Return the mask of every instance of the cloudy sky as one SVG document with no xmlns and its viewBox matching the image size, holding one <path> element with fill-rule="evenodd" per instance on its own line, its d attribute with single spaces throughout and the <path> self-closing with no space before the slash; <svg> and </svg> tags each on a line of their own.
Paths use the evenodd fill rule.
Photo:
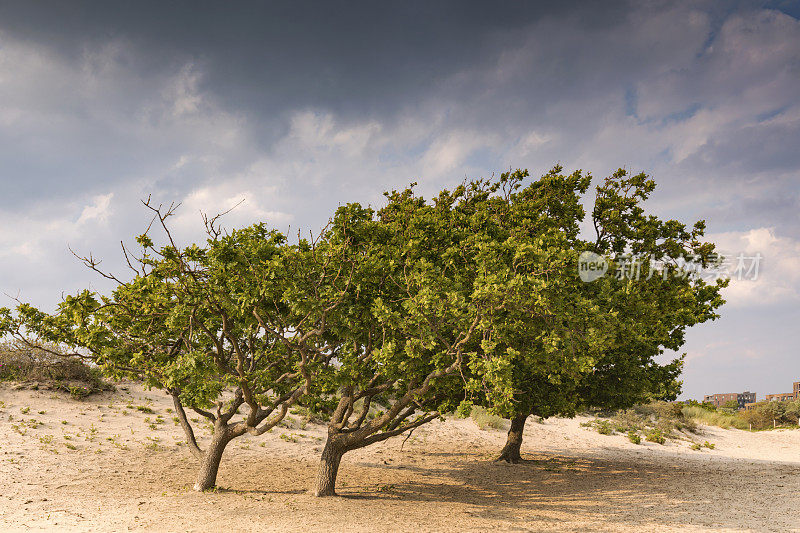
<svg viewBox="0 0 800 533">
<path fill-rule="evenodd" d="M 139 200 L 150 195 L 159 202 L 183 202 L 173 225 L 185 243 L 201 238 L 200 211 L 219 212 L 245 200 L 225 221 L 230 227 L 264 220 L 282 230 L 317 230 L 338 204 L 351 201 L 380 205 L 382 191 L 417 181 L 425 195 L 470 179 L 521 167 L 538 175 L 559 162 L 568 170 L 582 168 L 600 179 L 619 167 L 650 173 L 660 185 L 649 206 L 654 213 L 687 221 L 706 219 L 710 237 L 729 253 L 762 254 L 757 280 L 734 281 L 721 319 L 689 333 L 683 398 L 748 389 L 763 394 L 788 391 L 800 376 L 800 2 L 780 0 L 773 2 L 490 2 L 237 3 L 157 2 L 0 2 L 0 291 L 51 309 L 66 291 L 107 287 L 72 257 L 67 246 L 102 257 L 107 270 L 123 273 L 118 242 L 144 230 L 149 219 Z"/>
</svg>

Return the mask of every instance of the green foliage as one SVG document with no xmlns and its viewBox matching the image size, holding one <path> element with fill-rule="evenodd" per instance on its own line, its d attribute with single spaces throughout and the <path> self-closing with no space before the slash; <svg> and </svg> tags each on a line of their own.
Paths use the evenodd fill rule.
<svg viewBox="0 0 800 533">
<path fill-rule="evenodd" d="M 738 411 L 739 407 L 739 405 L 738 401 L 734 400 L 729 400 L 722 405 L 721 408 L 729 410 L 733 412 L 734 411 Z"/>
<path fill-rule="evenodd" d="M 299 442 L 299 440 L 296 435 L 288 435 L 284 433 L 281 433 L 279 437 L 283 440 L 287 442 L 295 443 Z"/>
<path fill-rule="evenodd" d="M 473 408 L 473 403 L 468 400 L 462 400 L 459 404 L 455 411 L 456 418 L 469 418 Z"/>
<path fill-rule="evenodd" d="M 651 442 L 664 445 L 666 441 L 665 437 L 660 429 L 652 429 L 646 432 L 646 441 Z"/>
<path fill-rule="evenodd" d="M 615 432 L 612 426 L 609 422 L 604 420 L 600 420 L 595 424 L 595 428 L 597 432 L 603 435 L 611 435 Z"/>
<path fill-rule="evenodd" d="M 641 436 L 635 431 L 632 430 L 627 433 L 628 440 L 634 444 L 641 444 Z"/>
<path fill-rule="evenodd" d="M 655 188 L 655 183 L 643 174 L 630 176 L 622 169 L 598 185 L 590 217 L 597 234 L 586 240 L 577 231 L 585 216 L 581 202 L 592 178 L 579 172 L 566 176 L 557 168 L 529 184 L 524 170 L 503 174 L 496 184 L 503 190 L 503 201 L 493 201 L 484 229 L 493 239 L 491 284 L 482 288 L 492 304 L 480 323 L 482 341 L 475 345 L 475 356 L 469 359 L 467 389 L 474 394 L 486 393 L 483 402 L 507 416 L 532 413 L 540 416 L 571 415 L 585 408 L 620 409 L 654 399 L 674 399 L 680 389 L 681 357 L 665 364 L 656 361 L 665 350 L 678 350 L 683 343 L 687 327 L 718 317 L 715 310 L 724 303 L 718 292 L 728 283 L 724 279 L 710 284 L 696 275 L 673 272 L 649 259 L 691 257 L 705 267 L 717 260 L 713 245 L 702 241 L 703 221 L 691 226 L 646 214 L 642 205 Z M 588 284 L 579 279 L 577 258 L 584 250 L 605 256 L 613 268 L 623 266 L 624 253 L 640 257 L 640 276 L 636 279 L 607 275 Z M 546 280 L 536 274 L 547 271 Z M 504 257 L 515 258 L 504 264 Z"/>
<path fill-rule="evenodd" d="M 139 254 L 126 254 L 134 273 L 128 281 L 105 274 L 118 284 L 108 295 L 85 291 L 66 297 L 53 315 L 21 303 L 14 312 L 0 308 L 0 334 L 32 337 L 90 355 L 94 363 L 111 377 L 133 377 L 171 393 L 177 405 L 192 409 L 237 435 L 263 432 L 280 423 L 288 408 L 299 405 L 327 420 L 329 440 L 342 450 L 356 449 L 412 429 L 450 411 L 471 416 L 480 427 L 503 427 L 501 415 L 569 416 L 584 408 L 618 409 L 656 398 L 673 398 L 679 389 L 680 359 L 662 365 L 657 359 L 666 350 L 679 350 L 687 327 L 715 318 L 724 281 L 709 285 L 697 276 L 668 276 L 644 263 L 642 279 L 630 280 L 610 275 L 588 284 L 578 277 L 578 257 L 583 250 L 605 255 L 613 266 L 620 265 L 624 252 L 659 258 L 694 255 L 705 265 L 713 261 L 714 246 L 702 241 L 703 222 L 691 226 L 645 214 L 642 204 L 656 187 L 649 177 L 619 171 L 598 185 L 590 221 L 598 234 L 588 239 L 580 235 L 591 176 L 580 171 L 565 174 L 559 166 L 535 180 L 524 169 L 466 183 L 426 200 L 411 187 L 386 194 L 386 205 L 377 210 L 352 203 L 340 207 L 320 236 L 293 242 L 262 224 L 223 232 L 207 219 L 208 241 L 180 248 L 166 224 L 173 211 L 152 207 L 163 242 L 149 233 L 136 237 Z M 627 430 L 646 425 L 632 419 L 598 425 Z M 99 265 L 91 256 L 83 261 L 96 271 Z M 460 400 L 467 396 L 477 404 L 471 408 Z M 657 428 L 667 434 L 674 425 Z"/>
</svg>

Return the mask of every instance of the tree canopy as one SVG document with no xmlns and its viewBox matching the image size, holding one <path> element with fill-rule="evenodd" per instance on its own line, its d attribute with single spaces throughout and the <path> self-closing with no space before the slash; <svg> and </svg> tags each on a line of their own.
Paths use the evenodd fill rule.
<svg viewBox="0 0 800 533">
<path fill-rule="evenodd" d="M 85 291 L 66 297 L 53 314 L 22 303 L 14 311 L 0 308 L 0 332 L 31 342 L 56 343 L 90 359 L 109 375 L 141 378 L 171 395 L 190 449 L 200 459 L 196 490 L 213 487 L 224 448 L 231 439 L 245 434 L 260 435 L 279 423 L 293 404 L 301 403 L 328 412 L 328 437 L 322 454 L 315 494 L 332 496 L 341 459 L 348 452 L 412 430 L 451 411 L 464 399 L 484 403 L 511 420 L 516 440 L 503 458 L 518 460 L 523 422 L 531 412 L 540 416 L 569 415 L 584 407 L 623 407 L 651 396 L 670 397 L 679 385 L 680 359 L 660 364 L 659 355 L 683 345 L 685 328 L 715 317 L 724 281 L 706 283 L 699 275 L 681 275 L 680 258 L 690 257 L 704 266 L 714 261 L 714 245 L 702 242 L 703 223 L 691 227 L 645 214 L 642 204 L 656 185 L 648 177 L 617 172 L 598 186 L 590 220 L 596 235 L 585 237 L 585 198 L 592 176 L 555 168 L 537 180 L 520 170 L 469 182 L 425 200 L 411 187 L 386 194 L 386 204 L 378 210 L 355 203 L 341 206 L 316 238 L 291 241 L 264 223 L 223 232 L 215 219 L 206 219 L 207 242 L 180 247 L 168 228 L 173 209 L 145 204 L 153 213 L 158 239 L 149 231 L 137 238 L 138 253 L 122 248 L 132 274 L 125 280 L 102 270 L 90 255 L 83 262 L 117 284 L 109 295 Z M 610 273 L 589 283 L 577 275 L 583 251 L 606 259 Z M 199 413 L 214 425 L 210 444 L 202 451 L 185 409 Z M 639 277 L 611 274 L 629 259 L 647 256 L 662 262 L 642 264 Z"/>
</svg>

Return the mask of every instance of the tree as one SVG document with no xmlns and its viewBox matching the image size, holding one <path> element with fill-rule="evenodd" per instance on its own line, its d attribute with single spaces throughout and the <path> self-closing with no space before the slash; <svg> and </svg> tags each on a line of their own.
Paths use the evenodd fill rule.
<svg viewBox="0 0 800 533">
<path fill-rule="evenodd" d="M 738 411 L 739 407 L 739 402 L 736 400 L 729 400 L 722 405 L 721 408 L 726 409 L 733 411 Z"/>
<path fill-rule="evenodd" d="M 101 270 L 92 256 L 82 258 L 86 265 L 117 284 L 111 295 L 99 295 L 86 291 L 65 298 L 53 315 L 21 303 L 16 311 L 0 310 L 0 331 L 26 341 L 30 336 L 81 351 L 110 376 L 142 378 L 148 386 L 161 388 L 171 395 L 190 450 L 200 462 L 195 489 L 203 491 L 214 486 L 221 458 L 227 443 L 243 434 L 261 435 L 281 421 L 291 406 L 307 393 L 314 377 L 336 354 L 323 340 L 326 318 L 338 307 L 348 279 L 346 256 L 330 260 L 338 252 L 352 250 L 345 234 L 339 235 L 343 245 L 335 251 L 325 248 L 324 238 L 288 246 L 285 237 L 261 224 L 224 234 L 211 219 L 205 219 L 209 237 L 205 246 L 177 247 L 166 223 L 174 208 L 163 210 L 147 203 L 167 241 L 158 248 L 147 233 L 136 238 L 143 251 L 138 258 L 122 247 L 134 276 L 127 282 Z M 203 416 L 213 425 L 212 439 L 204 451 L 198 444 L 186 407 Z"/>
<path fill-rule="evenodd" d="M 493 352 L 492 326 L 504 321 L 503 309 L 524 305 L 534 316 L 556 317 L 569 302 L 555 296 L 572 293 L 554 291 L 553 287 L 574 281 L 563 274 L 572 260 L 564 245 L 564 235 L 548 226 L 537 231 L 509 232 L 505 230 L 512 179 L 506 173 L 498 179 L 477 180 L 439 194 L 431 203 L 416 195 L 412 188 L 387 194 L 388 204 L 376 213 L 355 204 L 340 209 L 334 219 L 331 236 L 347 227 L 356 242 L 368 243 L 361 263 L 353 271 L 353 285 L 358 287 L 358 297 L 344 305 L 353 315 L 329 330 L 341 348 L 328 379 L 330 395 L 338 400 L 329 424 L 315 493 L 320 496 L 335 495 L 335 479 L 344 453 L 410 431 L 452 409 L 458 402 L 457 392 L 463 391 L 465 364 L 472 361 L 472 369 L 483 376 L 507 372 L 507 361 Z"/>
<path fill-rule="evenodd" d="M 577 230 L 584 217 L 579 198 L 586 191 L 589 176 L 561 176 L 559 166 L 536 182 L 522 186 L 523 173 L 508 177 L 512 192 L 507 207 L 516 216 L 506 216 L 507 230 L 514 235 L 555 229 L 565 236 L 562 244 L 574 260 L 563 263 L 561 283 L 550 284 L 545 293 L 559 311 L 551 316 L 537 315 L 524 301 L 541 297 L 541 289 L 522 291 L 517 305 L 508 306 L 489 324 L 494 360 L 505 360 L 506 374 L 494 374 L 479 366 L 473 373 L 482 382 L 488 403 L 512 420 L 507 442 L 498 459 L 518 462 L 525 421 L 531 413 L 539 416 L 572 415 L 579 409 L 595 407 L 618 410 L 650 398 L 674 398 L 680 387 L 681 358 L 660 365 L 656 358 L 668 350 L 677 350 L 683 345 L 685 328 L 717 317 L 715 311 L 723 302 L 718 292 L 728 283 L 723 279 L 709 284 L 696 273 L 688 272 L 681 260 L 692 259 L 692 265 L 708 266 L 716 260 L 713 244 L 702 242 L 704 223 L 698 222 L 690 229 L 676 220 L 663 221 L 644 212 L 642 205 L 656 185 L 644 173 L 630 177 L 621 169 L 599 186 L 591 218 L 597 237 L 590 242 L 580 238 Z M 607 258 L 610 270 L 621 273 L 585 283 L 578 280 L 578 255 L 585 250 Z"/>
<path fill-rule="evenodd" d="M 492 407 L 495 412 L 511 418 L 509 438 L 501 457 L 514 461 L 518 459 L 525 419 L 532 413 L 545 417 L 574 412 L 576 391 L 581 379 L 609 345 L 609 318 L 584 292 L 578 277 L 574 247 L 583 213 L 580 195 L 587 189 L 591 178 L 578 171 L 567 176 L 558 165 L 539 179 L 528 182 L 528 171 L 503 173 L 497 181 L 498 190 L 503 192 L 489 205 L 492 215 L 494 242 L 494 305 L 481 324 L 481 341 L 475 356 L 470 360 L 466 394 Z M 551 259 L 543 271 L 540 250 L 544 250 Z"/>
<path fill-rule="evenodd" d="M 328 425 L 328 435 L 322 455 L 315 493 L 318 497 L 335 495 L 335 484 L 340 462 L 346 452 L 372 444 L 413 429 L 438 417 L 442 396 L 436 392 L 441 383 L 457 373 L 464 355 L 464 349 L 479 319 L 481 309 L 470 300 L 473 272 L 464 267 L 471 258 L 466 226 L 453 222 L 464 214 L 462 209 L 470 200 L 464 188 L 450 194 L 444 191 L 432 206 L 413 194 L 411 189 L 387 195 L 390 203 L 379 212 L 354 204 L 340 208 L 334 218 L 330 236 L 335 247 L 347 231 L 365 250 L 353 272 L 353 290 L 348 294 L 343 307 L 348 312 L 337 314 L 338 323 L 329 323 L 330 341 L 337 346 L 336 364 L 328 368 L 325 391 L 336 403 Z"/>
</svg>

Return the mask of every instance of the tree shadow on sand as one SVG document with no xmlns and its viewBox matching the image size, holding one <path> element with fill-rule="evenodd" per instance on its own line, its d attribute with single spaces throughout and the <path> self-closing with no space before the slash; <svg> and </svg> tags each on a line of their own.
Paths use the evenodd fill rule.
<svg viewBox="0 0 800 533">
<path fill-rule="evenodd" d="M 582 522 L 639 527 L 671 526 L 675 527 L 702 526 L 713 528 L 755 529 L 793 527 L 796 510 L 775 496 L 775 485 L 782 491 L 800 490 L 800 468 L 797 464 L 753 461 L 711 461 L 706 458 L 676 460 L 672 465 L 663 457 L 656 461 L 646 457 L 627 457 L 616 459 L 576 457 L 567 455 L 528 457 L 517 465 L 454 454 L 437 454 L 443 459 L 449 455 L 449 464 L 435 466 L 375 465 L 371 467 L 416 473 L 412 480 L 392 484 L 391 490 L 339 491 L 347 499 L 389 499 L 413 502 L 442 502 L 469 507 L 465 512 L 481 518 L 498 519 L 520 525 L 543 521 L 578 519 Z M 768 509 L 763 516 L 753 510 Z"/>
</svg>

